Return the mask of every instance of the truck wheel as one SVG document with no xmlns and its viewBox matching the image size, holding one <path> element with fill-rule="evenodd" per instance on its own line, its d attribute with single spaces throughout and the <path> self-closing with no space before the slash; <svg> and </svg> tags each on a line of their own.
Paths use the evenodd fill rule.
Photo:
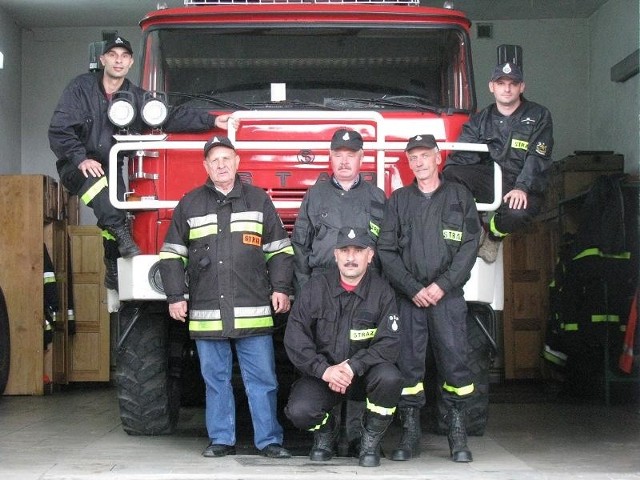
<svg viewBox="0 0 640 480">
<path fill-rule="evenodd" d="M 180 391 L 179 378 L 170 375 L 169 334 L 169 319 L 166 313 L 166 305 L 161 309 L 151 303 L 141 304 L 128 304 L 122 307 L 119 313 L 120 330 L 122 339 L 117 349 L 116 370 L 116 379 L 121 421 L 125 432 L 131 435 L 160 435 L 173 433 L 177 423 L 180 404 Z"/>
<path fill-rule="evenodd" d="M 469 400 L 467 404 L 466 427 L 468 435 L 480 436 L 484 434 L 485 429 L 488 418 L 489 390 L 489 374 L 492 358 L 492 339 L 486 335 L 494 329 L 491 325 L 492 319 L 487 308 L 480 305 L 468 304 L 467 333 L 469 345 L 469 365 L 474 376 L 475 393 Z M 447 409 L 442 399 L 441 388 L 436 388 L 436 396 L 438 425 L 437 432 L 445 435 L 448 431 L 445 415 Z M 482 323 L 482 327 L 478 324 L 478 320 Z M 438 385 L 442 385 L 442 381 L 438 381 Z"/>
<path fill-rule="evenodd" d="M 0 395 L 4 392 L 8 380 L 10 364 L 10 337 L 9 322 L 7 308 L 3 292 L 0 287 Z"/>
</svg>

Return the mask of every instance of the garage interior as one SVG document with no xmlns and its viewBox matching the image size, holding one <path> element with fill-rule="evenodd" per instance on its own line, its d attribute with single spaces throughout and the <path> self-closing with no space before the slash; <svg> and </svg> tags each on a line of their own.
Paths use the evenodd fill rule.
<svg viewBox="0 0 640 480">
<path fill-rule="evenodd" d="M 551 1 L 547 0 L 471 0 L 454 2 L 471 18 L 478 108 L 491 102 L 484 79 L 500 43 L 522 43 L 527 63 L 527 96 L 549 107 L 554 117 L 557 151 L 544 210 L 529 231 L 510 236 L 504 243 L 505 308 L 496 319 L 480 318 L 490 338 L 480 346 L 489 364 L 487 385 L 489 400 L 486 430 L 469 438 L 475 461 L 465 466 L 449 462 L 446 438 L 438 433 L 433 403 L 423 411 L 423 455 L 412 463 L 385 462 L 369 476 L 391 478 L 640 478 L 640 376 L 637 344 L 628 374 L 618 366 L 639 272 L 639 180 L 640 152 L 638 120 L 638 4 L 632 0 Z M 140 46 L 137 22 L 158 1 L 106 2 L 60 0 L 48 2 L 0 1 L 0 217 L 0 281 L 7 305 L 11 342 L 11 368 L 0 407 L 0 472 L 15 478 L 297 478 L 301 476 L 352 478 L 365 476 L 355 459 L 338 457 L 325 466 L 306 461 L 311 438 L 288 427 L 284 442 L 297 456 L 279 464 L 255 455 L 241 391 L 239 395 L 239 456 L 214 461 L 199 456 L 207 441 L 201 406 L 184 406 L 175 435 L 156 437 L 128 436 L 121 428 L 113 380 L 116 326 L 107 309 L 100 235 L 90 212 L 60 188 L 45 134 L 53 107 L 66 83 L 86 66 L 87 46 L 106 30 L 117 31 Z M 623 208 L 616 235 L 624 237 L 629 256 L 593 265 L 595 281 L 562 298 L 555 283 L 567 279 L 563 254 L 577 232 L 593 230 L 620 204 Z M 625 301 L 612 322 L 612 309 L 565 362 L 555 354 L 572 329 L 552 322 L 559 308 L 575 308 L 597 298 L 609 306 L 621 294 Z M 43 308 L 38 299 L 42 290 L 43 243 L 49 248 L 60 289 L 64 322 L 58 323 L 50 344 L 44 349 Z M 608 204 L 593 193 L 604 177 L 616 185 L 618 196 Z M 400 432 L 395 423 L 384 441 L 390 449 Z"/>
</svg>

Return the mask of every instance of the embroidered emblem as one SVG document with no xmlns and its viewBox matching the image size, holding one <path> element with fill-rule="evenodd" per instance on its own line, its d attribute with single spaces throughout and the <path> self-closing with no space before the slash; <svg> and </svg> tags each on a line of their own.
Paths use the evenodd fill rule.
<svg viewBox="0 0 640 480">
<path fill-rule="evenodd" d="M 543 142 L 538 142 L 536 145 L 535 149 L 536 153 L 540 154 L 541 155 L 546 155 L 547 153 L 547 145 Z"/>
<path fill-rule="evenodd" d="M 399 323 L 399 318 L 397 315 L 393 314 L 389 315 L 388 322 L 389 320 L 389 324 L 391 331 L 396 332 L 397 332 L 399 328 L 398 321 Z"/>
</svg>

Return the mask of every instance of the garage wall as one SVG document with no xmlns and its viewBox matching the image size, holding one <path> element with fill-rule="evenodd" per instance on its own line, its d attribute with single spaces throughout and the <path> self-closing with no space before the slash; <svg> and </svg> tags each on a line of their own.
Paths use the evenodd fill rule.
<svg viewBox="0 0 640 480">
<path fill-rule="evenodd" d="M 625 155 L 625 172 L 638 174 L 640 170 L 639 120 L 640 108 L 640 75 L 637 74 L 623 83 L 612 82 L 610 78 L 610 68 L 638 49 L 640 41 L 639 34 L 639 0 L 610 0 L 590 18 L 590 71 L 589 96 L 591 100 L 590 123 L 591 148 L 605 150 L 614 150 Z"/>
<path fill-rule="evenodd" d="M 20 173 L 21 165 L 20 139 L 21 133 L 21 61 L 22 55 L 20 29 L 0 8 L 0 51 L 4 56 L 4 68 L 0 70 L 0 174 Z"/>
</svg>

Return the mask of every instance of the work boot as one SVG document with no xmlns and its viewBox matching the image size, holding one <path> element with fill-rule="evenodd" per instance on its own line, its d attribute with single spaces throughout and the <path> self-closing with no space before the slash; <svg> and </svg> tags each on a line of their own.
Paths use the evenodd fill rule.
<svg viewBox="0 0 640 480">
<path fill-rule="evenodd" d="M 359 466 L 368 467 L 375 467 L 379 466 L 381 457 L 380 444 L 385 432 L 393 419 L 392 415 L 385 416 L 371 413 L 367 413 L 365 423 L 363 427 L 359 458 Z"/>
<path fill-rule="evenodd" d="M 398 409 L 402 427 L 402 433 L 399 445 L 392 453 L 391 460 L 398 461 L 405 461 L 420 456 L 420 441 L 421 437 L 420 416 L 420 410 L 416 407 L 402 407 Z"/>
<path fill-rule="evenodd" d="M 104 257 L 105 271 L 104 282 L 104 286 L 108 289 L 118 291 L 118 278 L 117 259 L 108 258 Z"/>
<path fill-rule="evenodd" d="M 127 224 L 125 223 L 117 226 L 110 226 L 106 228 L 115 238 L 117 242 L 120 255 L 124 258 L 128 258 L 139 255 L 142 253 L 140 249 L 133 239 L 129 228 Z"/>
<path fill-rule="evenodd" d="M 501 240 L 493 238 L 490 234 L 486 234 L 478 250 L 478 257 L 482 258 L 485 262 L 490 263 L 495 262 L 497 258 Z"/>
<path fill-rule="evenodd" d="M 320 429 L 314 432 L 314 442 L 308 458 L 312 461 L 329 461 L 333 457 L 335 450 L 335 445 L 338 433 L 338 430 L 335 417 L 330 415 L 325 425 Z"/>
<path fill-rule="evenodd" d="M 451 408 L 447 414 L 447 422 L 449 427 L 448 436 L 448 440 L 451 458 L 453 462 L 473 462 L 472 455 L 467 445 L 467 437 L 464 417 L 464 413 L 455 408 Z"/>
</svg>

